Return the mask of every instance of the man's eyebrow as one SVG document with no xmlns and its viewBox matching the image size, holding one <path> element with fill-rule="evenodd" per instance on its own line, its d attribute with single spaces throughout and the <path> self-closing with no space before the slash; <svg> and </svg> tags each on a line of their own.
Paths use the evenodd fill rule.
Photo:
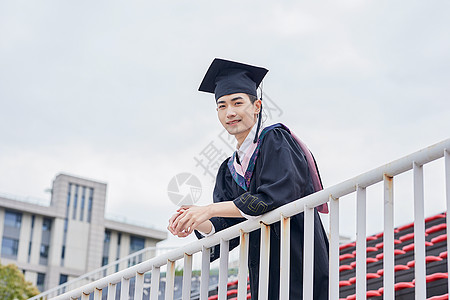
<svg viewBox="0 0 450 300">
<path fill-rule="evenodd" d="M 244 97 L 238 96 L 230 100 L 231 101 L 242 100 L 243 98 Z M 216 104 L 219 104 L 227 102 L 223 100 L 220 100 L 219 102 L 218 100 Z"/>
</svg>

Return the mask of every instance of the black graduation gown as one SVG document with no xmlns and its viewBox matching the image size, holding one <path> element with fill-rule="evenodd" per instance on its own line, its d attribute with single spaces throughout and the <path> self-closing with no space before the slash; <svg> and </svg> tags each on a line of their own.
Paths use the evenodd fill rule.
<svg viewBox="0 0 450 300">
<path fill-rule="evenodd" d="M 305 155 L 289 132 L 282 128 L 270 129 L 263 138 L 248 192 L 241 188 L 232 177 L 227 165 L 228 159 L 223 162 L 219 168 L 213 195 L 213 202 L 233 201 L 242 212 L 248 215 L 260 215 L 292 201 L 299 199 L 314 192 Z M 290 265 L 290 299 L 302 299 L 303 287 L 303 244 L 304 240 L 303 223 L 304 215 L 300 213 L 291 218 Z M 315 208 L 314 227 L 314 299 L 328 299 L 328 241 L 320 219 Z M 269 299 L 279 299 L 280 241 L 280 221 L 271 225 L 270 242 L 269 293 Z M 249 267 L 251 295 L 253 300 L 258 299 L 258 289 L 260 242 L 260 230 L 250 232 L 249 255 Z M 246 220 L 241 218 L 229 218 L 215 217 L 211 219 L 216 232 Z M 219 247 L 215 246 L 211 251 L 211 261 L 219 257 Z M 230 249 L 238 246 L 239 238 L 230 241 Z M 197 237 L 202 237 L 196 231 Z"/>
</svg>

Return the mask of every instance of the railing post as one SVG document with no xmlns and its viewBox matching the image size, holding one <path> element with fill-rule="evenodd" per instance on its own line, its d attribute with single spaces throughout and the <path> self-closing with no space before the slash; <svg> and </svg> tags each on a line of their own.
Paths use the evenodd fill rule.
<svg viewBox="0 0 450 300">
<path fill-rule="evenodd" d="M 357 229 L 356 233 L 357 237 L 356 244 L 356 295 L 358 300 L 366 299 L 366 255 L 367 257 L 366 250 L 366 188 L 358 186 L 357 189 Z"/>
<path fill-rule="evenodd" d="M 116 284 L 114 283 L 109 283 L 108 286 L 108 291 L 107 300 L 115 300 L 116 298 Z"/>
<path fill-rule="evenodd" d="M 129 298 L 129 278 L 126 278 L 122 277 L 121 282 L 121 295 L 120 299 L 123 300 L 128 300 Z"/>
<path fill-rule="evenodd" d="M 221 300 L 226 300 L 227 298 L 227 292 L 228 270 L 229 248 L 229 242 L 230 241 L 221 239 L 220 244 L 220 257 L 219 272 L 218 293 L 218 299 Z"/>
<path fill-rule="evenodd" d="M 339 300 L 339 198 L 333 198 L 330 194 L 329 198 L 330 208 L 330 246 L 329 250 L 330 254 L 329 263 L 329 288 L 330 300 Z"/>
<path fill-rule="evenodd" d="M 158 300 L 159 295 L 159 291 L 160 271 L 160 267 L 156 267 L 154 266 L 152 267 L 151 276 L 151 283 L 150 296 L 150 300 Z"/>
<path fill-rule="evenodd" d="M 425 233 L 424 210 L 424 199 L 423 176 L 423 167 L 413 162 L 413 178 L 414 200 L 414 241 L 415 269 L 415 299 L 418 300 L 426 299 L 426 277 L 425 254 Z"/>
<path fill-rule="evenodd" d="M 446 196 L 446 210 L 446 217 L 447 227 L 446 231 L 447 235 L 447 253 L 450 253 L 450 233 L 449 235 L 450 221 L 449 213 L 450 207 L 450 149 L 444 149 L 445 174 Z M 447 270 L 450 270 L 450 261 L 448 258 L 447 261 Z M 450 278 L 449 276 L 448 283 L 448 287 L 446 288 L 450 289 Z"/>
<path fill-rule="evenodd" d="M 97 289 L 97 287 L 94 291 L 94 300 L 101 300 L 102 298 L 102 289 Z"/>
<path fill-rule="evenodd" d="M 142 300 L 143 296 L 143 290 L 144 278 L 144 274 L 142 273 L 136 272 L 135 281 L 135 287 L 134 296 L 134 300 Z"/>
<path fill-rule="evenodd" d="M 83 293 L 81 297 L 81 300 L 89 300 L 90 295 L 88 294 Z"/>
<path fill-rule="evenodd" d="M 165 300 L 173 300 L 174 294 L 174 288 L 175 268 L 175 261 L 168 260 L 167 263 L 166 283 L 165 290 Z"/>
<path fill-rule="evenodd" d="M 304 211 L 304 245 L 303 249 L 304 251 L 304 260 L 303 264 L 304 268 L 303 275 L 303 300 L 313 300 L 314 262 L 314 207 L 309 207 L 305 206 Z M 282 299 L 290 299 L 288 297 Z"/>
<path fill-rule="evenodd" d="M 243 300 L 247 299 L 247 285 L 248 267 L 248 263 L 249 233 L 244 232 L 241 228 L 240 233 L 240 255 L 239 260 L 238 283 L 238 300 Z"/>
<path fill-rule="evenodd" d="M 383 298 L 385 300 L 394 300 L 395 293 L 394 288 L 395 281 L 394 272 L 394 220 L 393 177 L 384 174 L 384 231 L 383 240 L 384 244 L 383 249 L 383 269 L 384 267 L 383 280 L 384 287 Z"/>
<path fill-rule="evenodd" d="M 289 299 L 289 292 L 290 254 L 290 218 L 285 216 L 281 215 L 281 225 L 280 258 L 280 299 Z"/>
<path fill-rule="evenodd" d="M 201 272 L 200 293 L 200 300 L 207 300 L 208 297 L 209 285 L 210 261 L 210 248 L 207 248 L 203 246 L 202 249 L 202 261 Z"/>
<path fill-rule="evenodd" d="M 192 297 L 190 297 L 191 291 L 192 271 L 192 255 L 185 253 L 184 256 L 183 280 L 182 300 L 188 300 Z"/>
<path fill-rule="evenodd" d="M 260 262 L 259 279 L 259 283 L 258 300 L 268 300 L 269 271 L 270 255 L 270 225 L 267 225 L 261 222 L 261 230 L 260 253 Z"/>
</svg>

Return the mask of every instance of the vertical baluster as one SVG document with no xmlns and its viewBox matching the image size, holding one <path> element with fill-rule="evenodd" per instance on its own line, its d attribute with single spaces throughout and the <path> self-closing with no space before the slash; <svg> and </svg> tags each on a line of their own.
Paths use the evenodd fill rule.
<svg viewBox="0 0 450 300">
<path fill-rule="evenodd" d="M 128 300 L 129 298 L 129 278 L 126 278 L 122 277 L 121 284 L 121 295 L 120 299 L 123 300 Z"/>
<path fill-rule="evenodd" d="M 329 198 L 330 208 L 330 246 L 329 250 L 330 254 L 329 263 L 329 288 L 330 300 L 339 300 L 339 198 L 334 199 L 330 194 Z"/>
<path fill-rule="evenodd" d="M 245 300 L 247 296 L 247 284 L 248 264 L 248 260 L 249 234 L 244 232 L 240 229 L 240 255 L 239 260 L 238 283 L 238 300 Z"/>
<path fill-rule="evenodd" d="M 260 260 L 259 281 L 259 285 L 258 300 L 268 300 L 269 271 L 270 245 L 270 225 L 267 225 L 261 222 L 261 233 Z"/>
<path fill-rule="evenodd" d="M 281 230 L 280 253 L 280 289 L 279 293 L 280 295 L 280 299 L 289 299 L 289 282 L 290 260 L 290 217 L 284 217 L 282 214 L 280 220 L 281 226 Z"/>
<path fill-rule="evenodd" d="M 142 273 L 136 272 L 135 281 L 135 287 L 134 296 L 134 300 L 142 300 L 143 296 L 144 275 L 144 273 Z"/>
<path fill-rule="evenodd" d="M 221 239 L 220 244 L 220 259 L 219 272 L 218 293 L 218 299 L 221 300 L 226 300 L 227 298 L 227 292 L 228 270 L 229 248 L 229 242 L 230 241 Z"/>
<path fill-rule="evenodd" d="M 207 300 L 208 296 L 209 284 L 210 262 L 210 248 L 203 247 L 202 250 L 202 260 L 201 273 L 200 294 L 200 300 Z"/>
<path fill-rule="evenodd" d="M 154 266 L 152 267 L 151 276 L 151 283 L 150 296 L 150 300 L 158 300 L 159 296 L 159 291 L 160 271 L 160 267 L 156 267 Z"/>
<path fill-rule="evenodd" d="M 190 296 L 191 292 L 192 272 L 192 255 L 186 254 L 185 252 L 184 257 L 183 280 L 182 300 L 188 300 L 192 297 Z"/>
<path fill-rule="evenodd" d="M 313 300 L 313 283 L 314 261 L 314 207 L 310 208 L 305 206 L 304 215 L 304 257 L 303 288 L 303 300 Z M 287 297 L 283 299 L 288 299 Z"/>
<path fill-rule="evenodd" d="M 423 176 L 423 167 L 413 163 L 413 174 L 414 204 L 414 244 L 415 266 L 415 300 L 426 299 L 426 277 L 425 254 L 425 233 L 424 210 L 424 199 Z"/>
<path fill-rule="evenodd" d="M 450 224 L 449 216 L 450 204 L 450 154 L 449 149 L 445 149 L 444 151 L 445 171 L 445 177 L 446 193 L 447 215 L 446 214 L 447 230 L 446 228 L 447 236 L 447 253 L 450 253 L 450 236 L 449 232 Z M 448 258 L 447 261 L 447 270 L 450 270 L 450 261 Z M 450 290 L 450 278 L 449 276 L 448 283 L 448 290 Z"/>
<path fill-rule="evenodd" d="M 357 299 L 366 299 L 366 233 L 366 189 L 358 186 L 357 189 L 357 226 L 356 255 L 356 291 Z"/>
<path fill-rule="evenodd" d="M 116 298 L 116 283 L 109 283 L 108 286 L 108 291 L 107 300 L 115 300 Z"/>
<path fill-rule="evenodd" d="M 167 263 L 166 283 L 165 290 L 165 300 L 173 300 L 174 294 L 174 288 L 175 268 L 175 261 L 168 260 Z"/>
<path fill-rule="evenodd" d="M 102 298 L 102 289 L 99 289 L 95 288 L 94 291 L 94 300 L 101 300 Z"/>
<path fill-rule="evenodd" d="M 394 300 L 395 293 L 394 288 L 395 281 L 394 274 L 394 227 L 393 225 L 394 221 L 393 192 L 393 178 L 385 174 L 384 177 L 384 228 L 383 265 L 384 271 L 383 278 L 384 290 L 383 295 L 385 300 Z"/>
<path fill-rule="evenodd" d="M 82 293 L 81 300 L 89 300 L 90 295 L 88 294 Z"/>
</svg>

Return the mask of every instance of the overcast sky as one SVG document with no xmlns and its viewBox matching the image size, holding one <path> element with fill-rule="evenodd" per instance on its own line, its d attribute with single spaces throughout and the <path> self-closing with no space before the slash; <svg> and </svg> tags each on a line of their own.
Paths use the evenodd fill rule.
<svg viewBox="0 0 450 300">
<path fill-rule="evenodd" d="M 106 213 L 164 229 L 176 206 L 168 199 L 167 186 L 172 177 L 179 173 L 188 172 L 198 177 L 202 184 L 201 204 L 211 203 L 212 181 L 194 161 L 211 142 L 229 156 L 232 151 L 220 141 L 222 130 L 217 118 L 213 96 L 196 91 L 213 57 L 221 57 L 266 67 L 270 70 L 264 82 L 264 91 L 280 109 L 267 122 L 283 122 L 307 144 L 316 157 L 325 186 L 330 186 L 395 159 L 450 137 L 450 22 L 448 1 L 203 1 L 0 1 L 0 193 L 49 199 L 47 189 L 56 175 L 62 172 L 106 182 L 108 186 Z M 444 209 L 441 176 L 431 177 L 429 190 L 438 190 L 427 201 L 427 214 L 436 213 Z M 396 199 L 396 223 L 410 222 L 411 209 L 405 204 L 409 194 L 405 192 Z M 352 209 L 341 211 L 349 221 L 342 226 L 342 234 L 353 235 L 350 224 L 354 221 Z M 435 169 L 443 174 L 439 164 Z"/>
</svg>

